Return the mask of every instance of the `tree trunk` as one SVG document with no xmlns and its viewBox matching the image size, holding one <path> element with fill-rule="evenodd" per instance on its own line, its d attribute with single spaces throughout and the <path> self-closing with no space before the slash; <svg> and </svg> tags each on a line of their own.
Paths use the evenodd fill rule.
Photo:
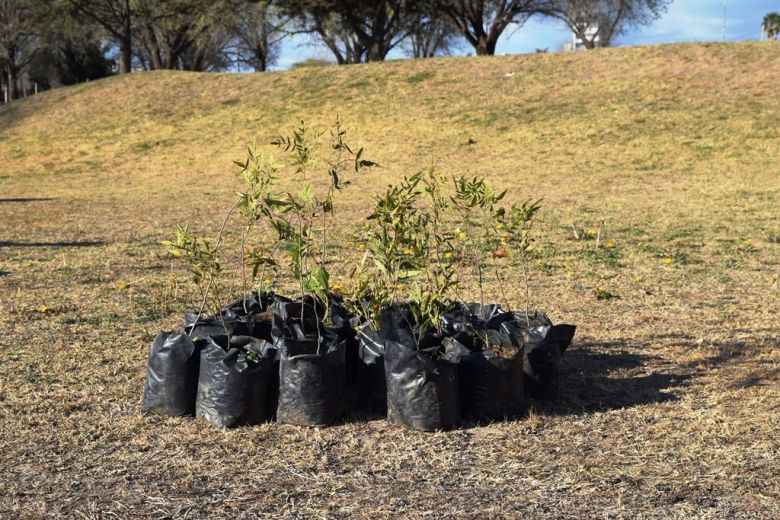
<svg viewBox="0 0 780 520">
<path fill-rule="evenodd" d="M 265 72 L 267 69 L 267 54 L 264 49 L 258 46 L 255 52 L 255 72 Z"/>
<path fill-rule="evenodd" d="M 123 5 L 122 36 L 120 44 L 120 74 L 130 73 L 132 70 L 132 27 L 129 0 L 125 0 Z"/>
<path fill-rule="evenodd" d="M 480 34 L 477 41 L 476 52 L 478 56 L 490 55 L 494 55 L 496 47 L 497 41 L 497 36 L 493 37 L 489 36 L 486 34 Z"/>
<path fill-rule="evenodd" d="M 373 41 L 368 48 L 367 57 L 367 62 L 380 61 L 384 61 L 387 53 L 385 50 L 383 45 L 377 41 Z"/>
<path fill-rule="evenodd" d="M 132 35 L 127 32 L 120 43 L 120 74 L 130 73 L 132 69 Z"/>
<path fill-rule="evenodd" d="M 9 64 L 7 68 L 7 79 L 8 97 L 9 101 L 16 99 L 18 96 L 17 72 L 12 64 Z"/>
</svg>

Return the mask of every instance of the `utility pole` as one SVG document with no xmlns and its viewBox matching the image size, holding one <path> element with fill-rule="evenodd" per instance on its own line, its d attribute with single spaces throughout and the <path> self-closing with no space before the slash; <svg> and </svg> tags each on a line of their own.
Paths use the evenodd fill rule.
<svg viewBox="0 0 780 520">
<path fill-rule="evenodd" d="M 726 31 L 727 9 L 727 0 L 723 0 L 723 14 L 722 35 L 722 39 L 725 43 L 726 39 Z"/>
</svg>

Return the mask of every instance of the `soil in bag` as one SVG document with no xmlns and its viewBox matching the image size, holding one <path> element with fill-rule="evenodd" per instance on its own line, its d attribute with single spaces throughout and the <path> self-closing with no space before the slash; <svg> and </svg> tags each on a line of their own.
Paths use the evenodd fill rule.
<svg viewBox="0 0 780 520">
<path fill-rule="evenodd" d="M 553 325 L 549 318 L 542 312 L 530 312 L 528 313 L 515 313 L 515 319 L 513 323 L 518 329 L 518 334 L 522 334 L 524 343 L 524 388 L 527 396 L 536 399 L 556 399 L 559 388 L 559 368 L 561 356 L 572 342 L 577 326 L 565 324 Z"/>
<path fill-rule="evenodd" d="M 183 331 L 188 334 L 194 340 L 205 339 L 212 337 L 228 335 L 232 336 L 237 335 L 245 336 L 250 335 L 250 329 L 247 318 L 238 316 L 236 313 L 229 309 L 223 309 L 221 316 L 217 315 L 210 316 L 204 315 L 198 316 L 198 312 L 192 311 L 185 313 L 184 320 Z"/>
<path fill-rule="evenodd" d="M 273 313 L 272 308 L 275 301 L 282 300 L 286 298 L 270 293 L 262 293 L 252 292 L 244 298 L 235 302 L 228 307 L 236 316 L 246 324 L 246 328 L 249 336 L 271 342 L 272 338 L 271 334 Z"/>
<path fill-rule="evenodd" d="M 299 299 L 294 301 L 286 299 L 279 299 L 273 303 L 273 318 L 271 334 L 275 343 L 288 338 L 297 338 L 312 337 L 323 334 L 326 330 L 323 322 L 325 315 L 325 308 L 322 303 L 312 298 L 307 298 L 303 300 Z"/>
<path fill-rule="evenodd" d="M 193 415 L 195 411 L 200 356 L 200 352 L 203 342 L 195 342 L 185 333 L 160 332 L 153 341 L 148 358 L 146 379 L 142 404 L 142 411 L 174 416 Z"/>
<path fill-rule="evenodd" d="M 234 336 L 248 336 L 271 341 L 272 318 L 271 306 L 274 302 L 285 300 L 281 297 L 267 294 L 251 293 L 243 299 L 238 300 L 222 309 L 221 313 L 209 316 L 201 315 L 195 311 L 185 312 L 183 330 L 191 335 L 193 340 L 203 339 L 225 335 Z"/>
<path fill-rule="evenodd" d="M 263 340 L 256 341 L 248 337 L 233 337 L 228 345 L 225 336 L 217 338 L 210 338 L 201 353 L 201 359 L 196 407 L 196 415 L 219 427 L 231 427 L 256 424 L 266 421 L 270 417 L 268 400 L 272 382 L 273 358 L 276 350 Z"/>
<path fill-rule="evenodd" d="M 334 424 L 342 417 L 344 409 L 345 359 L 345 342 L 338 339 L 337 334 L 328 334 L 321 338 L 314 336 L 285 337 L 277 341 L 280 351 L 280 373 L 277 421 L 285 423 L 307 426 L 326 426 Z"/>
</svg>

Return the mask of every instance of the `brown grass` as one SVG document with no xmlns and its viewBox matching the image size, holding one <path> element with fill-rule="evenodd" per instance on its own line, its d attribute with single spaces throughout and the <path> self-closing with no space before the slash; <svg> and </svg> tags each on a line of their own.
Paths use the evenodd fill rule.
<svg viewBox="0 0 780 520">
<path fill-rule="evenodd" d="M 780 290 L 780 163 L 780 47 L 771 43 L 623 48 L 586 53 L 411 61 L 255 75 L 168 73 L 136 74 L 49 92 L 0 109 L 0 516 L 101 518 L 222 517 L 634 517 L 773 518 L 780 516 Z M 348 240 L 368 211 L 367 194 L 434 161 L 447 173 L 485 175 L 511 190 L 513 200 L 544 196 L 544 246 L 534 264 L 532 283 L 537 304 L 555 320 L 579 324 L 575 345 L 563 359 L 563 393 L 556 404 L 536 403 L 529 419 L 438 434 L 418 434 L 374 420 L 312 430 L 273 424 L 222 432 L 196 420 L 146 417 L 138 413 L 148 346 L 156 331 L 175 327 L 193 296 L 180 265 L 172 265 L 158 244 L 178 222 L 190 221 L 198 230 L 213 234 L 235 186 L 231 165 L 255 135 L 261 143 L 303 118 L 319 125 L 329 122 L 339 113 L 354 137 L 383 168 L 358 179 L 343 204 L 342 255 L 356 256 Z M 572 228 L 602 228 L 602 243 L 574 239 Z M 522 303 L 521 271 L 513 266 L 508 297 Z M 597 287 L 619 298 L 596 299 Z"/>
</svg>

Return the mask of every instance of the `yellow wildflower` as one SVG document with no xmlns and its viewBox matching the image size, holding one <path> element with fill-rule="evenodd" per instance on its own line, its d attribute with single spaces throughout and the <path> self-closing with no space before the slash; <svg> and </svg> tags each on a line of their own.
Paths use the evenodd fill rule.
<svg viewBox="0 0 780 520">
<path fill-rule="evenodd" d="M 673 259 L 670 257 L 665 257 L 663 261 L 665 265 L 670 265 L 673 263 Z"/>
<path fill-rule="evenodd" d="M 121 290 L 120 291 L 128 289 L 127 288 L 127 284 L 123 282 L 120 282 L 117 286 L 117 290 Z"/>
<path fill-rule="evenodd" d="M 606 244 L 606 248 L 609 249 L 614 249 L 615 247 L 615 245 L 613 241 L 607 241 Z"/>
<path fill-rule="evenodd" d="M 40 313 L 45 313 L 49 312 L 50 308 L 49 307 L 45 305 L 41 305 L 35 310 Z"/>
</svg>

